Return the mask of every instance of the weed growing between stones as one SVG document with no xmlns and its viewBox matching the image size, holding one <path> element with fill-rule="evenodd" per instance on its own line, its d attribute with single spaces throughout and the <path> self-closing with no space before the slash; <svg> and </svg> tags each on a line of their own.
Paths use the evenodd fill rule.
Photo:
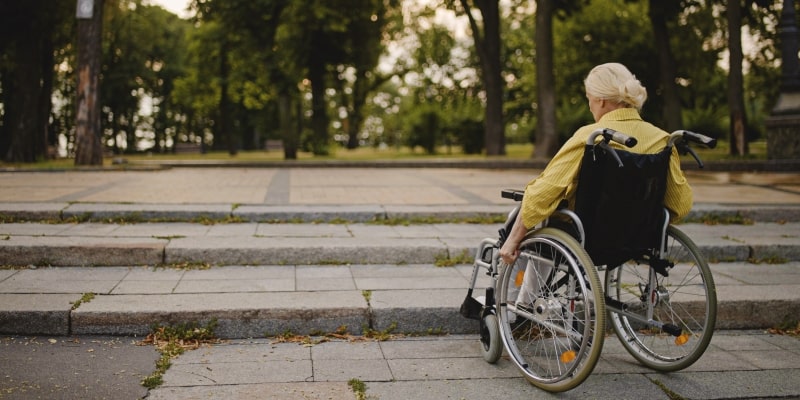
<svg viewBox="0 0 800 400">
<path fill-rule="evenodd" d="M 461 252 L 461 253 L 454 256 L 442 255 L 436 255 L 434 265 L 438 267 L 450 267 L 461 264 L 471 264 L 474 260 L 466 249 Z"/>
<path fill-rule="evenodd" d="M 196 323 L 181 324 L 174 326 L 154 326 L 151 333 L 138 345 L 155 345 L 161 355 L 156 362 L 156 371 L 142 380 L 141 384 L 149 389 L 154 389 L 163 383 L 163 374 L 170 368 L 172 359 L 182 354 L 187 350 L 194 350 L 205 344 L 219 343 L 221 341 L 213 335 L 217 324 L 217 320 L 212 320 L 206 325 L 201 327 Z"/>
<path fill-rule="evenodd" d="M 348 385 L 355 394 L 357 400 L 366 400 L 366 391 L 367 387 L 365 383 L 357 378 L 353 378 L 348 381 Z"/>
<path fill-rule="evenodd" d="M 71 302 L 72 306 L 71 310 L 76 310 L 81 304 L 90 302 L 95 297 L 95 293 L 84 293 L 80 299 L 72 303 Z"/>
<path fill-rule="evenodd" d="M 722 215 L 711 213 L 695 218 L 688 218 L 681 222 L 683 223 L 701 223 L 707 225 L 753 225 L 754 223 L 753 219 L 742 215 L 737 212 L 736 214 Z"/>
</svg>

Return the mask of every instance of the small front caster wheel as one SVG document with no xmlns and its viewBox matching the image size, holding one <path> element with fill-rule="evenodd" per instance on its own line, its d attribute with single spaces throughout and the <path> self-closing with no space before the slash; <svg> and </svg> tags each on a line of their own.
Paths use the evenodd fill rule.
<svg viewBox="0 0 800 400">
<path fill-rule="evenodd" d="M 481 350 L 484 360 L 489 363 L 493 364 L 500 358 L 503 349 L 499 329 L 499 323 L 496 315 L 488 313 L 481 319 L 480 328 L 480 339 L 482 347 Z"/>
</svg>

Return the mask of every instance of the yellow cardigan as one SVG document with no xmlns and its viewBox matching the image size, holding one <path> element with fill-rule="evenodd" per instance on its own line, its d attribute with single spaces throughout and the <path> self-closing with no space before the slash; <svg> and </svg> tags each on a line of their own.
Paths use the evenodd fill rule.
<svg viewBox="0 0 800 400">
<path fill-rule="evenodd" d="M 529 182 L 526 187 L 521 210 L 521 218 L 526 228 L 531 229 L 551 215 L 563 199 L 569 200 L 570 206 L 574 206 L 574 200 L 580 166 L 586 142 L 590 133 L 599 128 L 610 128 L 636 138 L 639 144 L 628 150 L 635 153 L 649 154 L 656 153 L 666 146 L 668 133 L 641 119 L 637 110 L 633 108 L 622 108 L 607 113 L 596 123 L 580 127 L 562 147 L 539 176 Z M 670 163 L 664 205 L 670 211 L 673 222 L 682 218 L 691 210 L 693 200 L 692 191 L 680 167 L 680 159 L 674 147 Z"/>
</svg>

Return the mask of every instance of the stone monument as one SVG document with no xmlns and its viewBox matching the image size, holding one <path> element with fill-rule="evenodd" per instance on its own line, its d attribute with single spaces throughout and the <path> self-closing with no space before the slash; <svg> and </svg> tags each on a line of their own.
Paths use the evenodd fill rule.
<svg viewBox="0 0 800 400">
<path fill-rule="evenodd" d="M 781 42 L 782 64 L 780 94 L 775 106 L 766 122 L 767 132 L 767 158 L 773 160 L 800 159 L 800 62 L 798 58 L 798 31 L 793 0 L 783 0 L 783 8 L 779 28 L 779 37 Z"/>
</svg>

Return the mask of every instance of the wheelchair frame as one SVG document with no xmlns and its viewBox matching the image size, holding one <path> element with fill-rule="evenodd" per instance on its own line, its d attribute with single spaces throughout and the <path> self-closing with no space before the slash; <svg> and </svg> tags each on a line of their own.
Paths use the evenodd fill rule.
<svg viewBox="0 0 800 400">
<path fill-rule="evenodd" d="M 643 365 L 658 371 L 674 371 L 686 368 L 702 356 L 712 338 L 716 317 L 716 289 L 708 265 L 691 239 L 669 223 L 669 214 L 665 208 L 658 256 L 670 261 L 664 272 L 632 260 L 612 268 L 596 266 L 584 249 L 586 234 L 580 218 L 571 210 L 561 209 L 556 212 L 572 221 L 577 231 L 577 239 L 561 229 L 550 226 L 550 219 L 528 233 L 520 246 L 520 255 L 513 265 L 507 265 L 500 260 L 499 251 L 519 212 L 519 205 L 510 212 L 498 239 L 486 238 L 480 243 L 475 258 L 467 296 L 461 308 L 462 316 L 480 321 L 480 338 L 483 358 L 490 363 L 498 362 L 504 351 L 531 384 L 551 392 L 565 391 L 580 385 L 591 373 L 599 358 L 604 341 L 606 318 L 610 319 L 614 332 L 628 352 Z M 689 141 L 713 148 L 715 140 L 696 133 L 681 130 L 672 133 L 667 145 L 669 149 L 676 145 L 681 154 L 690 153 L 702 168 L 702 162 L 689 146 Z M 604 147 L 621 165 L 620 158 L 608 143 L 612 140 L 632 148 L 636 140 L 610 129 L 600 129 L 590 134 L 587 144 Z M 484 296 L 472 297 L 480 271 L 491 277 Z M 521 202 L 524 191 L 504 190 L 501 197 Z M 518 293 L 524 289 L 537 298 L 528 305 Z M 668 273 L 679 274 L 682 280 L 672 283 Z M 598 272 L 605 273 L 602 286 Z"/>
</svg>

